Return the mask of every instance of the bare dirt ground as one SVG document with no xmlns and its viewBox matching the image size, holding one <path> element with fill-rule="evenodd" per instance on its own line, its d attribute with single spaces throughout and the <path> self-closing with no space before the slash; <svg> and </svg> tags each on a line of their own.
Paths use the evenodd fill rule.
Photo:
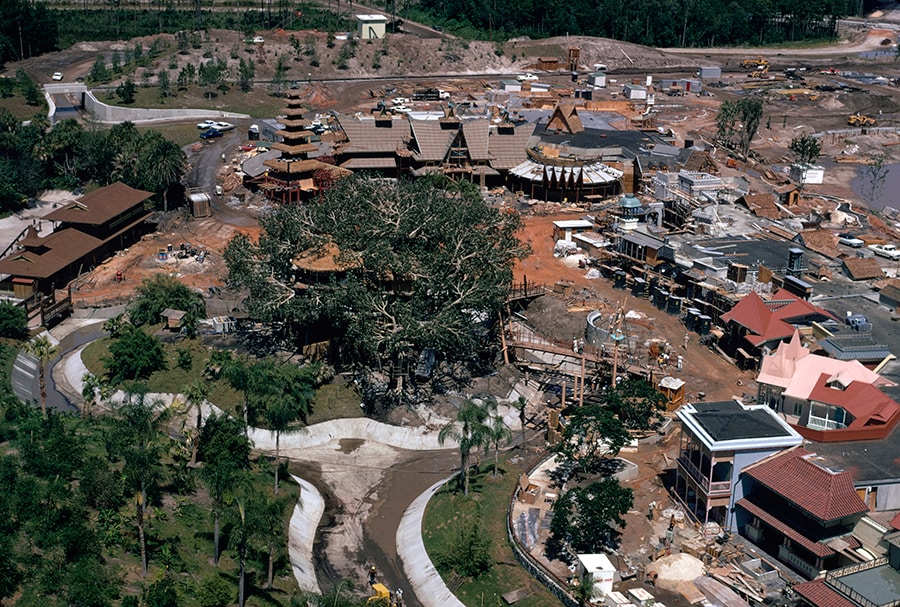
<svg viewBox="0 0 900 607">
<path fill-rule="evenodd" d="M 374 104 L 373 96 L 395 90 L 404 95 L 428 83 L 453 91 L 458 96 L 483 92 L 488 79 L 532 69 L 538 56 L 565 57 L 569 47 L 579 47 L 581 68 L 604 62 L 622 83 L 645 73 L 691 75 L 701 65 L 724 64 L 726 89 L 713 89 L 715 97 L 659 97 L 657 126 L 674 129 L 679 142 L 702 135 L 711 138 L 719 101 L 753 93 L 764 97 L 766 115 L 753 147 L 775 163 L 785 158 L 788 141 L 800 133 L 844 129 L 848 113 L 859 111 L 878 115 L 880 124 L 892 125 L 899 106 L 894 88 L 858 84 L 859 91 L 822 93 L 814 100 L 804 94 L 778 91 L 791 84 L 783 81 L 751 82 L 733 66 L 743 57 L 764 53 L 754 50 L 671 52 L 604 40 L 575 37 L 540 41 L 516 40 L 499 47 L 491 43 L 392 35 L 386 42 L 360 43 L 346 70 L 335 66 L 342 40 L 329 49 L 323 32 L 296 32 L 301 44 L 314 43 L 320 64 L 313 68 L 310 55 L 294 56 L 289 32 L 263 32 L 264 45 L 246 45 L 240 32 L 210 31 L 199 49 L 173 57 L 172 73 L 189 63 L 196 65 L 214 55 L 226 59 L 235 74 L 239 58 L 254 60 L 258 89 L 242 98 L 247 108 L 269 101 L 263 90 L 280 54 L 291 53 L 287 80 L 308 81 L 306 100 L 312 110 L 358 111 Z M 453 452 L 407 454 L 373 445 L 342 443 L 317 453 L 295 453 L 293 468 L 323 489 L 327 500 L 326 517 L 318 535 L 319 575 L 325 587 L 346 576 L 364 584 L 363 564 L 375 562 L 394 588 L 405 583 L 394 545 L 397 520 L 414 497 L 437 477 L 450 474 L 457 458 Z M 221 251 L 236 232 L 257 236 L 256 210 L 220 205 L 209 219 L 191 219 L 177 212 L 162 221 L 159 231 L 94 270 L 78 283 L 74 298 L 88 304 L 126 300 L 143 278 L 160 271 L 172 272 L 199 291 L 222 286 L 226 274 Z M 583 332 L 587 312 L 592 308 L 633 310 L 640 318 L 631 325 L 635 333 L 667 339 L 680 352 L 685 330 L 680 321 L 629 295 L 613 289 L 607 281 L 585 279 L 585 271 L 552 256 L 552 221 L 572 214 L 526 216 L 522 236 L 534 252 L 515 267 L 516 278 L 551 285 L 563 279 L 572 282 L 574 292 L 567 299 L 549 295 L 534 302 L 527 312 L 540 331 L 564 339 Z M 882 47 L 884 32 L 873 32 L 825 50 L 787 52 L 769 51 L 774 69 L 804 64 L 811 74 L 829 66 L 899 75 L 900 67 L 889 60 L 858 61 L 854 53 Z M 683 353 L 686 367 L 677 375 L 688 382 L 688 392 L 704 391 L 713 400 L 754 392 L 749 374 L 739 372 L 694 340 Z M 640 550 L 653 531 L 643 515 L 649 502 L 663 497 L 659 476 L 676 448 L 669 441 L 660 448 L 636 453 L 641 478 L 631 483 L 637 496 L 622 543 L 626 552 Z M 80 44 L 64 51 L 6 66 L 12 73 L 21 65 L 39 82 L 49 82 L 52 72 L 64 71 L 67 81 L 87 74 L 98 55 L 134 46 L 135 40 Z M 835 136 L 824 139 L 824 154 L 863 156 L 870 151 L 885 151 L 894 162 L 900 153 L 896 135 Z M 834 164 L 821 191 L 850 197 L 849 183 L 859 165 Z M 183 242 L 208 253 L 201 264 L 197 258 L 159 260 L 158 252 L 171 244 L 176 252 Z M 832 81 L 856 84 L 842 77 L 815 75 L 806 86 Z M 571 86 L 566 72 L 541 77 L 556 84 Z M 200 95 L 175 99 L 192 107 Z M 153 69 L 168 68 L 169 58 L 157 62 Z M 126 282 L 115 283 L 116 271 L 122 271 Z M 145 76 L 141 70 L 132 76 L 140 84 Z M 421 423 L 411 413 L 405 423 Z M 493 390 L 489 380 L 477 389 Z M 228 92 L 229 104 L 240 93 Z M 152 37 L 140 41 L 149 49 Z"/>
</svg>

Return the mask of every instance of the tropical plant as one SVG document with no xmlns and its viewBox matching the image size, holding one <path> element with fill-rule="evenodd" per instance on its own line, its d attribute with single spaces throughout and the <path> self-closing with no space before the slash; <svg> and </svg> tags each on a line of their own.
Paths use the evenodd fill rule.
<svg viewBox="0 0 900 607">
<path fill-rule="evenodd" d="M 509 442 L 512 438 L 512 432 L 505 422 L 502 416 L 493 411 L 488 418 L 485 430 L 485 442 L 484 447 L 486 455 L 488 450 L 491 446 L 494 451 L 494 458 L 492 476 L 497 477 L 500 444 Z"/>
<path fill-rule="evenodd" d="M 194 291 L 173 277 L 163 273 L 158 273 L 149 278 L 145 278 L 140 285 L 136 288 L 137 296 L 129 308 L 129 316 L 132 323 L 137 326 L 158 324 L 161 320 L 163 311 L 167 308 L 186 311 L 183 322 L 186 332 L 192 325 L 196 331 L 196 325 L 205 313 L 205 304 L 200 294 Z"/>
<path fill-rule="evenodd" d="M 136 520 L 139 536 L 142 572 L 145 576 L 148 572 L 147 549 L 145 526 L 148 507 L 148 495 L 150 490 L 159 480 L 162 471 L 161 456 L 166 449 L 168 440 L 160 431 L 169 416 L 170 412 L 159 399 L 149 399 L 145 386 L 135 385 L 125 396 L 124 400 L 114 406 L 116 415 L 113 424 L 110 446 L 112 451 L 111 455 L 120 456 L 124 460 L 123 475 L 128 486 L 132 489 L 136 508 Z"/>
<path fill-rule="evenodd" d="M 192 442 L 191 463 L 196 462 L 197 454 L 199 443 L 199 437 L 203 424 L 202 411 L 202 407 L 209 395 L 210 388 L 209 384 L 200 380 L 196 380 L 184 389 L 184 396 L 189 409 L 194 409 L 196 412 L 196 417 L 195 428 L 193 432 Z"/>
<path fill-rule="evenodd" d="M 24 307 L 14 305 L 8 302 L 0 302 L 0 336 L 19 341 L 27 339 L 29 331 L 28 332 L 27 314 Z"/>
<path fill-rule="evenodd" d="M 213 550 L 214 565 L 218 566 L 220 554 L 220 522 L 229 492 L 238 482 L 244 472 L 249 469 L 250 442 L 244 433 L 244 427 L 235 419 L 225 415 L 214 414 L 208 417 L 200 432 L 198 454 L 198 458 L 203 464 L 199 471 L 201 479 L 207 487 L 211 498 L 214 523 Z"/>
<path fill-rule="evenodd" d="M 614 478 L 608 478 L 583 487 L 570 489 L 559 498 L 554 506 L 551 524 L 551 542 L 549 547 L 552 552 L 560 553 L 566 544 L 577 553 L 598 553 L 607 548 L 613 548 L 625 525 L 623 517 L 633 505 L 633 491 L 629 488 L 623 487 Z"/>
<path fill-rule="evenodd" d="M 438 441 L 442 445 L 449 440 L 456 442 L 460 453 L 460 485 L 463 491 L 464 495 L 468 496 L 469 488 L 469 475 L 470 469 L 469 458 L 472 450 L 477 449 L 485 444 L 487 435 L 485 423 L 490 414 L 490 408 L 487 402 L 466 399 L 459 408 L 455 419 L 441 428 L 438 435 Z"/>
<path fill-rule="evenodd" d="M 789 149 L 793 152 L 798 163 L 803 164 L 810 164 L 820 155 L 822 146 L 820 140 L 807 134 L 790 140 Z"/>
<path fill-rule="evenodd" d="M 113 341 L 109 348 L 110 356 L 102 359 L 104 363 L 110 383 L 115 385 L 127 380 L 143 380 L 148 378 L 153 372 L 167 368 L 165 353 L 159 339 L 146 333 L 141 329 L 128 324 L 119 338 Z"/>
<path fill-rule="evenodd" d="M 30 355 L 35 358 L 38 364 L 38 373 L 40 397 L 41 409 L 43 417 L 47 418 L 46 397 L 47 399 L 46 386 L 46 379 L 45 375 L 47 363 L 56 358 L 59 348 L 51 342 L 47 335 L 41 335 L 27 342 L 24 349 Z"/>
</svg>

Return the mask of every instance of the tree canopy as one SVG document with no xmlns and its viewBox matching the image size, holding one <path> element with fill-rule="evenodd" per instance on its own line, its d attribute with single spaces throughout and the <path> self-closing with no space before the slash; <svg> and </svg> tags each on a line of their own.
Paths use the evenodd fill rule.
<svg viewBox="0 0 900 607">
<path fill-rule="evenodd" d="M 140 285 L 136 288 L 137 296 L 129 308 L 129 318 L 132 323 L 137 326 L 158 324 L 162 319 L 161 313 L 168 308 L 186 312 L 183 322 L 183 326 L 188 334 L 194 333 L 198 322 L 205 313 L 205 306 L 202 296 L 173 277 L 163 273 L 158 273 L 149 278 L 145 278 Z"/>
<path fill-rule="evenodd" d="M 822 145 L 820 140 L 807 134 L 802 135 L 802 136 L 795 138 L 790 141 L 789 149 L 794 153 L 798 163 L 805 164 L 809 164 L 816 160 L 821 152 Z"/>
<path fill-rule="evenodd" d="M 263 233 L 257 244 L 240 235 L 231 241 L 224 252 L 231 284 L 249 289 L 248 310 L 254 318 L 282 322 L 306 340 L 314 331 L 336 339 L 345 358 L 364 364 L 416 355 L 424 348 L 432 348 L 448 360 L 465 361 L 487 350 L 486 326 L 500 311 L 512 279 L 512 262 L 527 251 L 516 238 L 519 217 L 487 207 L 474 186 L 437 177 L 391 183 L 356 176 L 342 179 L 317 199 L 306 205 L 283 205 L 261 219 Z"/>
<path fill-rule="evenodd" d="M 745 155 L 749 152 L 751 142 L 757 131 L 763 114 L 763 104 L 759 99 L 743 97 L 735 101 L 723 100 L 717 115 L 717 136 Z"/>
<path fill-rule="evenodd" d="M 601 481 L 592 483 L 584 487 L 570 489 L 561 496 L 554 506 L 551 524 L 551 541 L 548 547 L 551 551 L 558 552 L 566 544 L 577 553 L 601 553 L 605 547 L 613 547 L 625 525 L 623 517 L 633 505 L 633 492 L 631 488 L 622 487 L 616 479 L 608 478 Z"/>
</svg>

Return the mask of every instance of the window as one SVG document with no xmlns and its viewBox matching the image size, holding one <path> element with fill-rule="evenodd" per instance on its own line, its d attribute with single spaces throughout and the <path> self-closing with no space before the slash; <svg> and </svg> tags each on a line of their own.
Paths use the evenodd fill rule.
<svg viewBox="0 0 900 607">
<path fill-rule="evenodd" d="M 852 417 L 843 408 L 820 403 L 812 402 L 810 408 L 810 414 L 807 426 L 811 428 L 827 430 L 830 429 L 842 429 L 852 422 Z"/>
<path fill-rule="evenodd" d="M 793 406 L 792 411 L 792 415 L 798 417 L 802 415 L 803 408 L 802 403 L 794 403 Z"/>
</svg>

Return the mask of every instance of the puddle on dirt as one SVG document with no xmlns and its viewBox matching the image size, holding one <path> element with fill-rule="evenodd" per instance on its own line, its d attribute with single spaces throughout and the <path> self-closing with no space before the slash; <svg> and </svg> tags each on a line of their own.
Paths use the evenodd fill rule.
<svg viewBox="0 0 900 607">
<path fill-rule="evenodd" d="M 343 453 L 347 454 L 351 453 L 361 447 L 365 443 L 365 439 L 343 438 L 339 440 L 338 449 Z"/>
</svg>

